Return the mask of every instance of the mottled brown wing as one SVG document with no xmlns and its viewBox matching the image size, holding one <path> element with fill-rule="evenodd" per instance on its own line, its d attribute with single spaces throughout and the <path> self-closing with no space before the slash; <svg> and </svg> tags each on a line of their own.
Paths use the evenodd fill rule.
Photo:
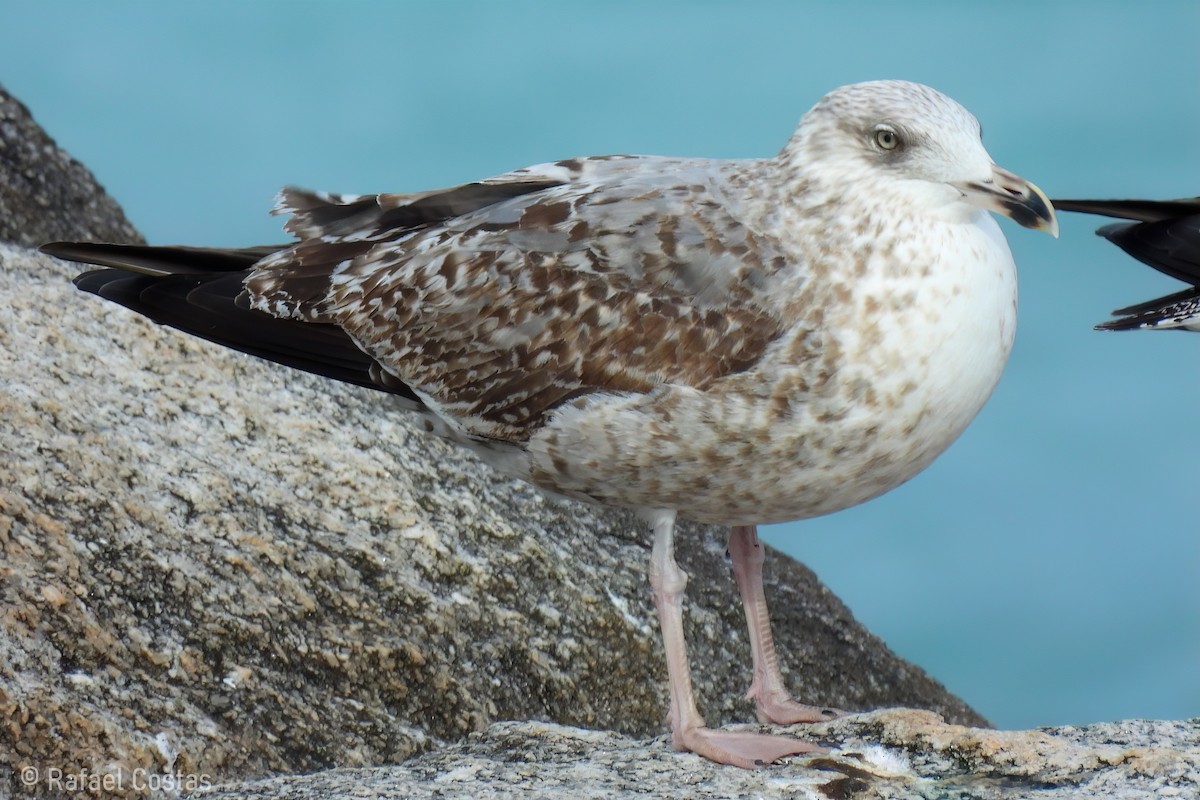
<svg viewBox="0 0 1200 800">
<path fill-rule="evenodd" d="M 584 161 L 572 179 L 518 194 L 435 224 L 400 230 L 349 206 L 358 227 L 349 231 L 335 209 L 314 207 L 311 195 L 301 213 L 327 224 L 293 226 L 304 238 L 295 248 L 264 260 L 246 283 L 255 305 L 274 314 L 339 325 L 386 369 L 415 390 L 438 413 L 473 436 L 524 442 L 550 412 L 565 401 L 592 392 L 645 392 L 666 381 L 699 387 L 754 365 L 782 326 L 766 301 L 772 270 L 781 266 L 772 244 L 740 225 L 727 202 L 703 183 L 680 181 L 678 171 L 603 170 L 589 177 Z M 369 202 L 355 197 L 347 206 Z"/>
<path fill-rule="evenodd" d="M 370 254 L 383 242 L 397 242 L 411 239 L 416 233 L 444 223 L 449 219 L 493 206 L 504 201 L 559 185 L 562 181 L 540 176 L 497 182 L 484 181 L 420 193 L 398 194 L 354 195 L 310 191 L 288 186 L 283 190 L 272 214 L 291 214 L 284 228 L 300 241 L 278 254 L 271 262 L 278 274 L 287 276 L 287 292 L 290 303 L 300 306 L 321 301 L 329 295 L 333 275 L 340 264 Z M 296 314 L 267 309 L 278 316 L 301 316 Z"/>
</svg>

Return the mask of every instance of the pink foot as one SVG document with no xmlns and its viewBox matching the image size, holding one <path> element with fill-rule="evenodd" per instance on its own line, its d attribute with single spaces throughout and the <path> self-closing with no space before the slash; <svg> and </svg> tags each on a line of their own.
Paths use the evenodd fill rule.
<svg viewBox="0 0 1200 800">
<path fill-rule="evenodd" d="M 747 699 L 754 699 L 756 706 L 756 714 L 759 721 L 765 724 L 787 725 L 798 723 L 824 722 L 843 716 L 847 712 L 832 708 L 806 705 L 796 702 L 785 691 L 777 693 L 765 692 L 756 692 L 753 687 L 746 695 Z"/>
<path fill-rule="evenodd" d="M 677 749 L 690 751 L 715 762 L 747 769 L 766 766 L 786 756 L 808 753 L 827 753 L 827 749 L 806 741 L 784 737 L 746 732 L 730 732 L 702 727 L 675 732 L 674 742 Z"/>
</svg>

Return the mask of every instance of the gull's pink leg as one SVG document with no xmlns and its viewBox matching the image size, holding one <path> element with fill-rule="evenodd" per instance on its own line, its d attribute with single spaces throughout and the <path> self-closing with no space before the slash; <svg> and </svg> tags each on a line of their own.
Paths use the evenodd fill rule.
<svg viewBox="0 0 1200 800">
<path fill-rule="evenodd" d="M 728 545 L 728 550 L 748 623 L 753 663 L 753 679 L 746 697 L 755 701 L 758 720 L 765 723 L 786 724 L 823 721 L 832 719 L 845 713 L 838 710 L 804 705 L 793 700 L 784 685 L 773 641 L 763 586 L 762 569 L 765 558 L 764 547 L 759 543 L 756 526 L 736 526 L 731 529 Z"/>
<path fill-rule="evenodd" d="M 707 729 L 696 707 L 691 681 L 682 621 L 682 603 L 688 576 L 678 567 L 673 555 L 674 512 L 663 511 L 652 514 L 654 538 L 650 568 L 650 578 L 660 621 L 668 668 L 670 701 L 669 721 L 672 729 L 672 740 L 676 749 L 690 751 L 716 762 L 746 768 L 767 765 L 787 755 L 824 751 L 811 743 L 784 737 Z"/>
</svg>

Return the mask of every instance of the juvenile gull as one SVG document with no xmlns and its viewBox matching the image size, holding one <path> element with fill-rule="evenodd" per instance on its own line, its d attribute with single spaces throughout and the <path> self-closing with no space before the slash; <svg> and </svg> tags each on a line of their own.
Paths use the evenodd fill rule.
<svg viewBox="0 0 1200 800">
<path fill-rule="evenodd" d="M 1097 234 L 1107 239 L 1135 258 L 1165 274 L 1191 285 L 1190 289 L 1113 311 L 1118 318 L 1095 326 L 1102 330 L 1165 329 L 1200 331 L 1200 197 L 1176 200 L 1055 200 L 1053 205 L 1063 210 L 1088 213 L 1134 221 L 1105 225 L 1097 230 Z"/>
<path fill-rule="evenodd" d="M 861 503 L 913 477 L 953 441 L 979 410 L 999 378 L 1014 335 L 1016 283 L 1011 253 L 989 210 L 1056 234 L 1054 211 L 1038 188 L 991 162 L 974 116 L 934 89 L 898 80 L 843 86 L 817 102 L 778 156 L 757 160 L 712 160 L 633 156 L 578 158 L 530 167 L 464 186 L 416 194 L 348 196 L 285 189 L 276 213 L 290 213 L 291 245 L 240 251 L 56 243 L 45 250 L 65 258 L 117 268 L 82 274 L 77 285 L 166 324 L 287 365 L 390 392 L 433 433 L 465 446 L 499 469 L 557 495 L 637 509 L 653 528 L 650 576 L 666 648 L 673 745 L 723 763 L 749 767 L 818 748 L 793 738 L 708 729 L 695 707 L 683 634 L 682 603 L 687 577 L 673 559 L 676 516 L 731 526 L 729 550 L 749 626 L 753 664 L 750 692 L 761 721 L 781 724 L 826 719 L 838 712 L 795 703 L 783 685 L 767 616 L 756 524 L 817 516 Z"/>
</svg>

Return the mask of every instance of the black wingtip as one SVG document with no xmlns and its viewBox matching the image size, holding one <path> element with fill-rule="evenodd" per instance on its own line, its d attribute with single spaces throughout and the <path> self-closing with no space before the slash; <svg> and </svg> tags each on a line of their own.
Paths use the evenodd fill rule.
<svg viewBox="0 0 1200 800">
<path fill-rule="evenodd" d="M 104 247 L 98 243 L 87 243 L 64 241 L 54 241 L 43 244 L 38 248 L 39 252 L 59 259 L 81 263 L 92 263 L 90 259 L 97 248 Z"/>
<path fill-rule="evenodd" d="M 1174 331 L 1189 333 L 1195 330 L 1179 324 L 1165 325 L 1160 325 L 1153 321 L 1148 321 L 1142 318 L 1127 318 L 1113 320 L 1095 325 L 1093 330 L 1102 331 L 1153 330 Z"/>
<path fill-rule="evenodd" d="M 103 269 L 98 269 L 81 273 L 75 276 L 72 281 L 76 288 L 86 292 L 98 295 L 100 294 L 100 287 L 110 280 L 111 270 Z"/>
<path fill-rule="evenodd" d="M 1117 236 L 1141 223 L 1133 222 L 1118 222 L 1101 226 L 1094 231 L 1095 235 L 1112 241 Z"/>
<path fill-rule="evenodd" d="M 56 241 L 41 245 L 40 252 L 66 261 L 112 268 L 153 277 L 159 277 L 185 271 L 208 271 L 204 270 L 189 269 L 186 265 L 173 263 L 173 248 L 158 248 L 136 245 L 126 245 L 107 243 Z"/>
<path fill-rule="evenodd" d="M 1141 222 L 1154 222 L 1172 218 L 1200 213 L 1200 197 L 1168 200 L 1109 199 L 1105 200 L 1054 199 L 1051 201 L 1056 210 L 1091 214 L 1126 219 Z"/>
<path fill-rule="evenodd" d="M 1092 329 L 1096 331 L 1112 331 L 1133 330 L 1142 328 L 1143 324 L 1130 318 L 1116 319 L 1097 324 Z"/>
<path fill-rule="evenodd" d="M 1200 324 L 1200 287 L 1191 287 L 1177 293 L 1161 297 L 1112 311 L 1112 315 L 1117 318 L 1096 325 L 1094 329 L 1108 331 L 1139 330 L 1196 330 L 1189 325 L 1194 321 Z"/>
<path fill-rule="evenodd" d="M 84 272 L 74 279 L 74 284 L 81 290 L 126 307 L 155 322 L 266 360 L 333 379 L 402 396 L 420 405 L 418 398 L 401 380 L 383 375 L 383 369 L 342 330 L 334 325 L 311 323 L 273 317 L 265 312 L 251 310 L 242 302 L 244 272 L 216 271 L 206 274 L 187 273 L 153 276 L 117 269 L 98 269 Z"/>
<path fill-rule="evenodd" d="M 80 242 L 57 241 L 41 245 L 40 251 L 51 256 L 75 262 L 111 268 L 152 277 L 183 274 L 198 275 L 246 270 L 263 258 L 285 247 L 285 245 L 271 245 L 241 248 L 209 248 L 182 246 L 154 246 Z"/>
</svg>

